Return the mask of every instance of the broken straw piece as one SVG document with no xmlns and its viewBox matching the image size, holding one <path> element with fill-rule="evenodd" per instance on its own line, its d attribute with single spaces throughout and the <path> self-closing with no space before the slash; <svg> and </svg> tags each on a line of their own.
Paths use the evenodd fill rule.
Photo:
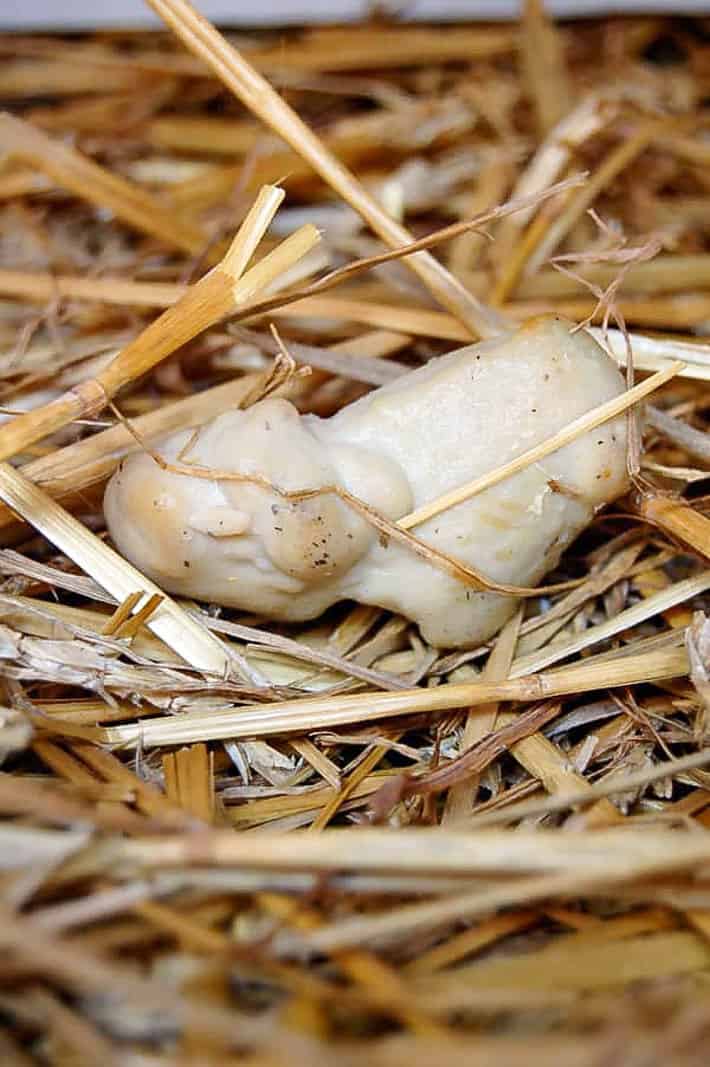
<svg viewBox="0 0 710 1067">
<path fill-rule="evenodd" d="M 621 393 L 625 387 L 617 367 L 590 335 L 555 316 L 541 316 L 509 334 L 455 351 L 374 391 L 327 419 L 300 415 L 288 401 L 274 398 L 219 416 L 193 437 L 188 430 L 161 441 L 158 452 L 170 463 L 234 472 L 269 484 L 202 477 L 162 469 L 148 453 L 136 453 L 123 462 L 106 489 L 105 510 L 110 533 L 123 554 L 167 590 L 285 620 L 311 619 L 342 598 L 385 607 L 415 621 L 428 641 L 437 646 L 473 646 L 496 631 L 515 609 L 515 597 L 473 590 L 398 543 L 382 538 L 367 520 L 331 492 L 290 500 L 267 486 L 291 492 L 338 485 L 393 520 L 523 453 L 584 413 Z M 540 580 L 598 509 L 627 488 L 625 419 L 620 415 L 509 478 L 419 525 L 417 537 L 502 584 L 532 585 Z"/>
</svg>

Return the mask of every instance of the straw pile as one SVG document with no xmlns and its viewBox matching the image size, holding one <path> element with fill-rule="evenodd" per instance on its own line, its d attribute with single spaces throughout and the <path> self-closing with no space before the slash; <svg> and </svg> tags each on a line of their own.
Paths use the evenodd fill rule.
<svg viewBox="0 0 710 1067">
<path fill-rule="evenodd" d="M 554 27 L 531 1 L 520 25 L 432 27 L 397 24 L 222 37 L 182 0 L 150 0 L 173 33 L 0 38 L 0 402 L 0 685 L 0 1050 L 3 1064 L 353 1064 L 446 1063 L 705 1064 L 710 1015 L 710 626 L 702 610 L 710 588 L 708 504 L 710 376 L 710 41 L 706 22 L 643 18 Z M 434 355 L 550 308 L 591 324 L 628 373 L 634 493 L 598 518 L 548 580 L 573 586 L 531 599 L 489 645 L 464 653 L 429 649 L 405 619 L 347 604 L 310 626 L 289 626 L 169 598 L 117 555 L 105 537 L 100 491 L 122 455 L 156 436 L 277 390 L 321 415 Z M 385 533 L 411 541 L 419 515 L 392 529 Z"/>
</svg>

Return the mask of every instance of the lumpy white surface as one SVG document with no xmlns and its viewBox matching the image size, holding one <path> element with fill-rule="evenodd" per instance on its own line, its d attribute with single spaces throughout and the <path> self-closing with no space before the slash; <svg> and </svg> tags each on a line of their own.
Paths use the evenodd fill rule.
<svg viewBox="0 0 710 1067">
<path fill-rule="evenodd" d="M 262 478 L 284 491 L 309 490 L 338 484 L 393 520 L 501 465 L 624 389 L 619 369 L 590 336 L 553 315 L 533 320 L 511 334 L 452 352 L 371 393 L 328 419 L 300 415 L 286 399 L 266 399 L 247 410 L 224 413 L 199 431 L 175 434 L 158 444 L 160 454 L 174 463 L 188 445 L 182 462 Z M 418 624 L 425 639 L 438 647 L 472 646 L 494 633 L 516 608 L 514 597 L 472 590 L 398 543 L 383 540 L 368 522 L 332 493 L 292 502 L 260 485 L 231 480 L 209 480 L 162 470 L 148 454 L 135 454 L 126 459 L 106 487 L 105 510 L 110 533 L 121 552 L 166 590 L 287 620 L 311 619 L 343 598 L 398 611 Z M 609 422 L 494 487 L 416 527 L 417 536 L 496 581 L 520 586 L 537 584 L 600 507 L 627 488 L 624 416 Z"/>
</svg>

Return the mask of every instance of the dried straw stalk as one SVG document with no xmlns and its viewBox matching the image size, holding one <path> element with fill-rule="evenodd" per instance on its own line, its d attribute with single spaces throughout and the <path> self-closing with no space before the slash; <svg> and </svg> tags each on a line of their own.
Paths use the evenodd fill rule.
<svg viewBox="0 0 710 1067">
<path fill-rule="evenodd" d="M 151 6 L 192 52 L 206 62 L 220 80 L 255 114 L 307 161 L 320 176 L 349 204 L 357 211 L 389 247 L 406 244 L 412 240 L 407 230 L 393 220 L 350 171 L 327 149 L 313 132 L 235 48 L 185 0 L 149 0 Z M 448 309 L 475 336 L 491 336 L 505 327 L 505 320 L 470 294 L 441 263 L 425 252 L 408 258 L 407 263 L 442 305 Z"/>
<path fill-rule="evenodd" d="M 0 429 L 0 459 L 6 459 L 75 419 L 96 415 L 122 387 L 149 370 L 183 344 L 245 303 L 308 252 L 320 239 L 315 227 L 303 226 L 241 277 L 243 271 L 275 213 L 283 195 L 282 191 L 268 186 L 260 195 L 246 218 L 222 263 L 189 289 L 181 300 L 152 323 L 103 370 L 96 377 L 70 390 L 54 401 L 25 415 L 17 416 Z"/>
<path fill-rule="evenodd" d="M 154 609 L 145 621 L 146 625 L 184 660 L 198 669 L 223 676 L 229 675 L 238 663 L 221 641 L 127 562 L 15 469 L 3 462 L 0 466 L 0 495 L 6 506 L 13 510 L 76 563 L 120 602 L 133 597 L 130 613 L 138 612 L 148 599 L 153 598 Z"/>
<path fill-rule="evenodd" d="M 203 251 L 207 242 L 205 234 L 197 227 L 179 217 L 174 211 L 164 207 L 160 200 L 122 178 L 106 170 L 71 147 L 49 137 L 27 122 L 6 113 L 0 115 L 0 148 L 11 155 L 37 166 L 61 187 L 69 189 L 77 195 L 98 206 L 109 210 L 135 228 L 157 238 L 167 245 L 195 255 Z"/>
<path fill-rule="evenodd" d="M 567 668 L 500 682 L 478 682 L 441 685 L 434 689 L 414 689 L 401 692 L 347 695 L 336 698 L 319 697 L 226 709 L 208 714 L 185 713 L 179 719 L 153 720 L 95 731 L 95 740 L 116 745 L 169 745 L 241 737 L 265 736 L 315 731 L 360 722 L 371 722 L 394 717 L 425 713 L 430 714 L 470 706 L 478 706 L 503 701 L 533 702 L 568 694 L 669 679 L 684 675 L 689 668 L 685 648 L 671 648 L 652 652 L 632 653 L 619 660 L 598 664 L 590 659 Z"/>
<path fill-rule="evenodd" d="M 615 398 L 600 405 L 569 423 L 562 429 L 507 463 L 465 485 L 450 491 L 397 521 L 403 529 L 411 529 L 448 509 L 467 500 L 546 457 L 585 433 L 626 411 L 670 380 L 684 369 L 684 364 L 677 360 L 664 370 L 659 372 Z"/>
</svg>

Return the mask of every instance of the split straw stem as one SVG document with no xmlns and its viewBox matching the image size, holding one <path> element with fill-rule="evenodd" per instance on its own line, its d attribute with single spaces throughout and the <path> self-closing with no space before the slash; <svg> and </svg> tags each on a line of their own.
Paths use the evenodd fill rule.
<svg viewBox="0 0 710 1067">
<path fill-rule="evenodd" d="M 265 78 L 205 19 L 185 0 L 148 0 L 149 4 L 192 53 L 202 59 L 235 96 L 313 167 L 314 171 L 348 203 L 390 248 L 412 241 L 411 234 L 386 212 L 349 169 L 344 166 L 288 104 L 279 95 Z M 445 307 L 476 336 L 486 337 L 502 333 L 509 325 L 504 317 L 478 300 L 429 252 L 420 252 L 405 261 L 438 301 Z"/>
<path fill-rule="evenodd" d="M 78 418 L 95 416 L 123 386 L 148 371 L 182 345 L 244 304 L 313 247 L 319 239 L 318 231 L 311 224 L 300 228 L 244 275 L 240 275 L 268 226 L 283 196 L 283 191 L 267 186 L 260 194 L 222 262 L 187 291 L 181 300 L 152 323 L 98 375 L 69 390 L 57 399 L 30 412 L 15 417 L 0 428 L 0 461 L 8 458 Z"/>
<path fill-rule="evenodd" d="M 153 596 L 161 600 L 146 622 L 147 626 L 185 661 L 195 668 L 227 677 L 238 663 L 220 639 L 168 597 L 165 593 L 41 490 L 8 463 L 0 463 L 0 499 L 69 557 L 121 603 L 137 592 L 143 594 L 133 607 L 133 611 Z"/>
</svg>

